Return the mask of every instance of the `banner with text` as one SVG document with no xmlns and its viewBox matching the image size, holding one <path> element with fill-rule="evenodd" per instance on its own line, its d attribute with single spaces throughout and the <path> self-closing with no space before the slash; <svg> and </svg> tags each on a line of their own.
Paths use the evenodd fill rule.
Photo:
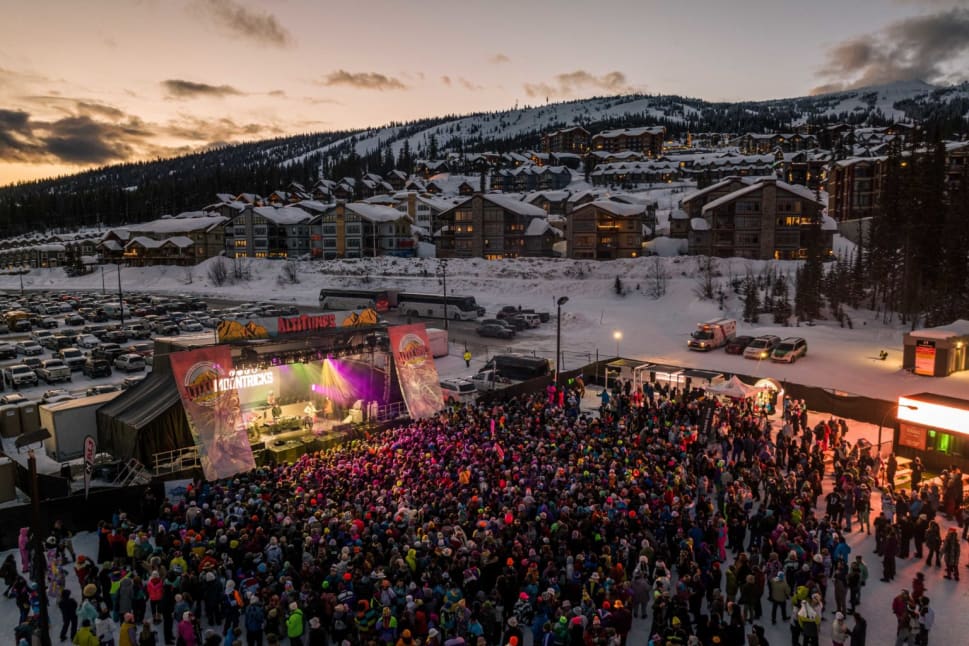
<svg viewBox="0 0 969 646">
<path fill-rule="evenodd" d="M 220 343 L 230 341 L 265 339 L 294 334 L 305 333 L 339 327 L 352 327 L 377 325 L 379 318 L 375 309 L 368 308 L 360 311 L 343 311 L 285 317 L 263 317 L 243 320 L 231 319 L 224 319 L 219 322 L 217 329 L 217 338 Z"/>
<path fill-rule="evenodd" d="M 914 373 L 920 375 L 935 376 L 936 345 L 935 341 L 921 339 L 916 341 L 915 356 Z"/>
<path fill-rule="evenodd" d="M 418 419 L 432 416 L 445 407 L 437 370 L 435 366 L 426 331 L 423 323 L 390 327 L 388 333 L 401 390 L 411 418 Z"/>
<path fill-rule="evenodd" d="M 90 483 L 93 472 L 94 465 L 96 457 L 96 441 L 92 435 L 86 435 L 84 439 L 84 449 L 83 453 L 84 465 L 84 487 L 85 499 L 88 498 Z"/>
<path fill-rule="evenodd" d="M 234 371 L 229 346 L 212 346 L 194 350 L 174 353 L 170 355 L 172 369 L 193 438 L 197 446 L 204 475 L 207 480 L 217 480 L 254 469 L 255 463 L 241 412 L 238 388 L 248 385 L 251 380 L 261 378 L 244 370 Z"/>
</svg>

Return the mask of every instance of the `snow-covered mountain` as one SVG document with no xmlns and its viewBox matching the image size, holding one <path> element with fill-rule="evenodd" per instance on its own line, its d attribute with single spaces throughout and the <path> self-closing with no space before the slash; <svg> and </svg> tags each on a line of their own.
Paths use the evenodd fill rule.
<svg viewBox="0 0 969 646">
<path fill-rule="evenodd" d="M 663 125 L 671 137 L 684 137 L 686 133 L 742 133 L 788 132 L 801 125 L 844 122 L 877 126 L 896 121 L 912 121 L 930 124 L 933 132 L 945 137 L 969 132 L 969 83 L 944 88 L 914 80 L 823 95 L 755 102 L 715 103 L 688 97 L 635 95 L 600 97 L 461 116 L 446 116 L 355 131 L 314 133 L 227 146 L 167 160 L 122 164 L 59 178 L 0 188 L 0 237 L 40 228 L 112 225 L 155 218 L 165 214 L 199 209 L 220 192 L 252 192 L 266 195 L 294 181 L 311 186 L 323 172 L 340 172 L 335 165 L 357 156 L 356 168 L 393 167 L 406 147 L 410 159 L 441 157 L 449 153 L 502 152 L 539 149 L 543 132 L 578 123 L 593 132 L 614 128 Z"/>
</svg>

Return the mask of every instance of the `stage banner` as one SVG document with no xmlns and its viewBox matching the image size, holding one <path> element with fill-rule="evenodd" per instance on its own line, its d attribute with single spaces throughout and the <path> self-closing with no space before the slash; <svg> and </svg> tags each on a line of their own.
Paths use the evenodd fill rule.
<svg viewBox="0 0 969 646">
<path fill-rule="evenodd" d="M 424 324 L 413 324 L 390 327 L 388 332 L 401 391 L 411 417 L 415 419 L 427 418 L 434 415 L 444 407 L 443 396 Z"/>
<path fill-rule="evenodd" d="M 92 435 L 86 435 L 84 439 L 84 448 L 83 452 L 84 466 L 84 487 L 85 499 L 88 498 L 90 483 L 93 471 L 96 455 L 96 441 Z"/>
<path fill-rule="evenodd" d="M 230 346 L 219 345 L 170 354 L 173 373 L 185 411 L 191 432 L 198 448 L 200 460 L 205 478 L 210 481 L 229 477 L 255 468 L 254 458 L 241 412 L 238 388 L 259 385 L 267 379 L 272 380 L 271 373 L 233 370 Z"/>
<path fill-rule="evenodd" d="M 375 310 L 369 308 L 359 311 L 344 311 L 286 317 L 263 317 L 243 320 L 229 319 L 222 319 L 217 326 L 217 339 L 219 343 L 231 341 L 265 339 L 339 327 L 356 327 L 377 325 L 379 318 Z"/>
</svg>

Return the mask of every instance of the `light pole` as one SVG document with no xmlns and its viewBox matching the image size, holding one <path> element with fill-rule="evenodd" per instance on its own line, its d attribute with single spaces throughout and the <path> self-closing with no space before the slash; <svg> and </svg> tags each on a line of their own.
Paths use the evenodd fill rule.
<svg viewBox="0 0 969 646">
<path fill-rule="evenodd" d="M 557 320 L 556 343 L 555 374 L 555 385 L 558 386 L 559 382 L 559 375 L 561 360 L 561 308 L 569 301 L 569 297 L 563 296 L 557 299 Z"/>
<path fill-rule="evenodd" d="M 616 358 L 619 358 L 620 356 L 619 352 L 620 342 L 623 337 L 622 331 L 618 330 L 613 331 L 613 337 L 616 342 Z"/>
<path fill-rule="evenodd" d="M 441 259 L 439 264 L 440 264 L 442 272 L 444 309 L 444 327 L 445 331 L 449 331 L 449 319 L 447 305 L 448 307 L 446 278 L 447 276 L 447 259 Z"/>
<path fill-rule="evenodd" d="M 32 575 L 33 580 L 38 589 L 39 613 L 38 629 L 40 634 L 40 646 L 51 646 L 49 623 L 48 603 L 46 587 L 47 562 L 41 528 L 41 520 L 36 458 L 32 448 L 28 453 L 28 464 L 31 481 L 31 504 L 32 508 L 31 529 L 33 534 Z"/>
<path fill-rule="evenodd" d="M 887 410 L 878 426 L 877 445 L 876 449 L 878 457 L 881 457 L 882 433 L 883 426 L 889 415 L 893 413 L 893 409 L 897 419 L 897 408 L 906 408 L 910 410 L 918 410 L 917 406 L 899 403 L 896 408 Z"/>
<path fill-rule="evenodd" d="M 117 266 L 118 272 L 118 287 L 119 301 L 120 323 L 123 328 L 124 325 L 124 306 L 122 286 L 121 277 L 121 266 L 120 261 Z"/>
<path fill-rule="evenodd" d="M 20 282 L 20 295 L 22 299 L 24 295 L 23 275 L 24 271 L 24 270 L 23 265 L 18 273 Z"/>
</svg>

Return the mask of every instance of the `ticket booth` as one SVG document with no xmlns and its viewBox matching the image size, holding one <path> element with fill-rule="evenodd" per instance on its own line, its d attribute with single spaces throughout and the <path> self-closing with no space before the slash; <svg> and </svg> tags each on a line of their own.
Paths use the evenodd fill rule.
<svg viewBox="0 0 969 646">
<path fill-rule="evenodd" d="M 926 469 L 936 471 L 957 466 L 965 473 L 969 468 L 969 400 L 928 393 L 899 397 L 896 428 L 894 434 L 894 444 L 896 455 L 906 458 L 920 457 Z"/>
</svg>

